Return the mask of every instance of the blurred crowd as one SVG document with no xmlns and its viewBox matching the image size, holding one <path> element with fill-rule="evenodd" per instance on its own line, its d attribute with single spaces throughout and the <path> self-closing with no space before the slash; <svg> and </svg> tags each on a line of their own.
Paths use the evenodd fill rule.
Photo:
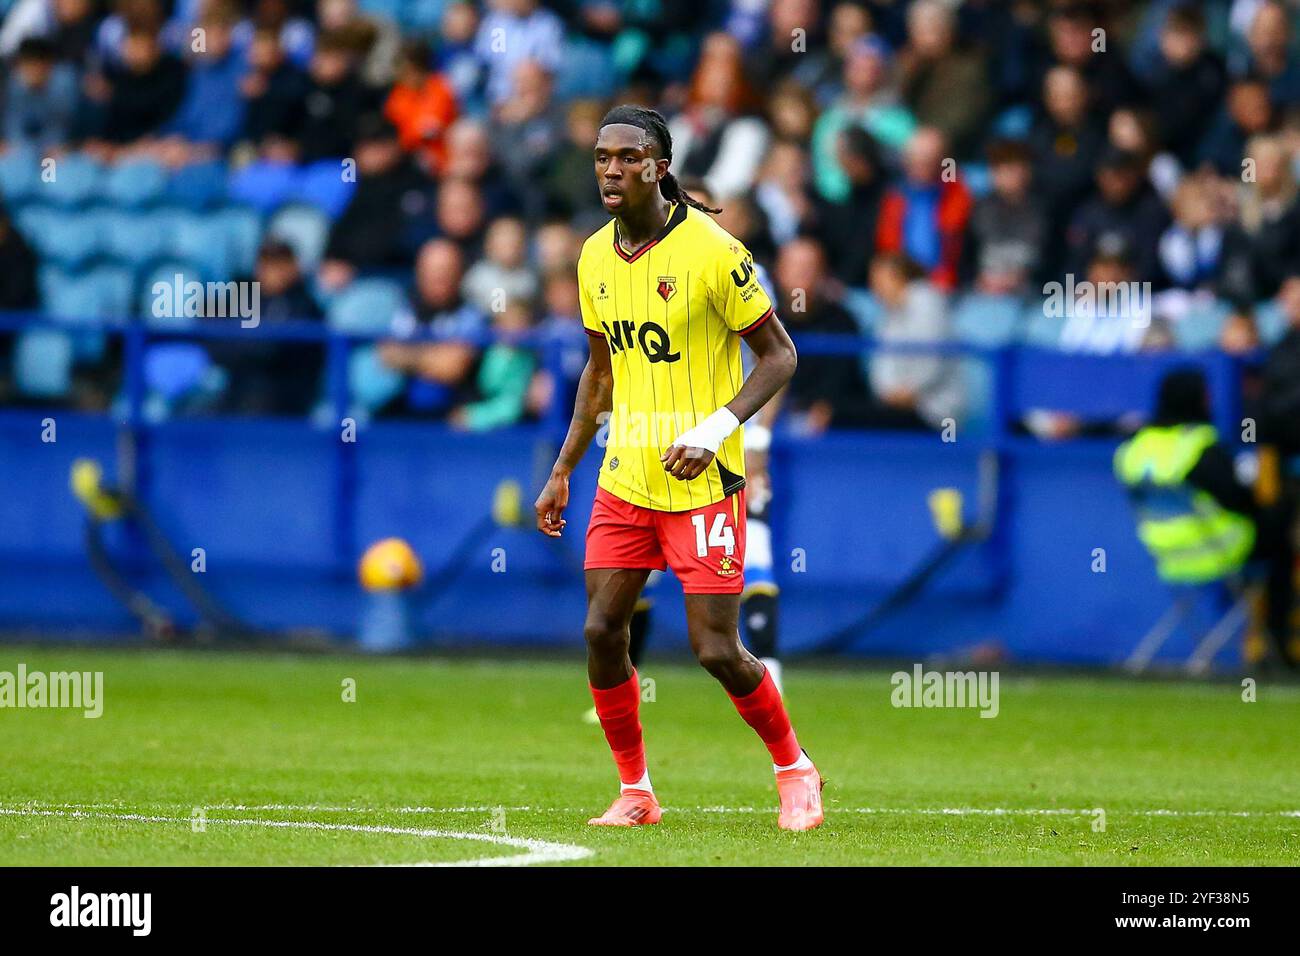
<svg viewBox="0 0 1300 956">
<path fill-rule="evenodd" d="M 333 216 L 319 257 L 270 237 L 256 255 L 265 319 L 327 319 L 334 296 L 375 275 L 401 283 L 406 299 L 376 360 L 402 383 L 374 412 L 438 417 L 474 430 L 545 414 L 583 362 L 574 263 L 583 238 L 604 223 L 590 157 L 602 112 L 618 101 L 654 106 L 670 119 L 676 176 L 723 208 L 718 220 L 754 252 L 791 332 L 837 332 L 905 343 L 982 339 L 957 319 L 958 302 L 977 325 L 984 307 L 1017 310 L 1014 334 L 1092 352 L 1179 348 L 1194 324 L 1207 345 L 1243 355 L 1268 345 L 1300 355 L 1300 38 L 1295 7 L 1275 0 L 1108 2 L 1005 0 L 657 0 L 496 0 L 483 4 L 444 0 L 10 0 L 1 27 L 4 146 L 56 157 L 74 149 L 108 165 L 147 158 L 173 170 L 218 160 L 234 179 L 329 161 L 354 162 L 356 185 Z M 809 356 L 792 384 L 786 405 L 808 432 L 834 426 L 936 427 L 964 405 L 960 365 L 929 356 Z M 213 355 L 230 375 L 221 403 L 250 411 L 302 412 L 318 395 L 319 360 L 295 354 Z M 1090 315 L 1034 331 L 1045 284 L 1069 275 L 1080 281 L 1150 283 L 1149 314 Z M 0 216 L 0 309 L 39 306 L 39 258 L 13 218 Z M 568 345 L 558 366 L 511 337 L 530 330 Z M 410 335 L 420 328 L 446 337 L 434 343 Z"/>
</svg>

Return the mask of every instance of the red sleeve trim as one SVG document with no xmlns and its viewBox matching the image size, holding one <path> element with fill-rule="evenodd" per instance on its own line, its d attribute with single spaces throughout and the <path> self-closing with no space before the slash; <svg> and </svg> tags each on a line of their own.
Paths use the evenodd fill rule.
<svg viewBox="0 0 1300 956">
<path fill-rule="evenodd" d="M 774 315 L 774 308 L 769 308 L 764 314 L 737 332 L 742 336 L 748 334 L 761 325 Z"/>
<path fill-rule="evenodd" d="M 605 338 L 605 334 L 602 332 L 593 330 L 589 328 L 584 327 L 584 331 L 587 335 L 595 337 Z"/>
</svg>

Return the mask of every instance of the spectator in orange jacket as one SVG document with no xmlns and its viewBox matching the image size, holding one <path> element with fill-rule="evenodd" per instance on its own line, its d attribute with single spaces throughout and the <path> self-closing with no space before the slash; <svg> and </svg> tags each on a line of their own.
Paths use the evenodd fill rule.
<svg viewBox="0 0 1300 956">
<path fill-rule="evenodd" d="M 948 157 L 946 139 L 938 129 L 925 127 L 916 131 L 904 149 L 904 181 L 889 190 L 882 203 L 876 230 L 876 248 L 879 253 L 904 253 L 925 269 L 934 283 L 945 291 L 952 291 L 958 283 L 963 241 L 971 215 L 973 201 L 967 189 L 957 178 L 955 161 Z"/>
<path fill-rule="evenodd" d="M 423 42 L 413 41 L 404 46 L 400 57 L 397 80 L 384 106 L 384 114 L 397 127 L 402 148 L 416 155 L 420 163 L 431 173 L 439 172 L 446 158 L 445 131 L 458 116 L 458 108 L 452 87 L 444 77 L 430 69 L 430 51 Z"/>
</svg>

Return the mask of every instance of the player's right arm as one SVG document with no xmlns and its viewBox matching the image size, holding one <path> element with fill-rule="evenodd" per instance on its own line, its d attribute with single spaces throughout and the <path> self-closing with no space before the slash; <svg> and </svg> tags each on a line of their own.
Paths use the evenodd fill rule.
<svg viewBox="0 0 1300 956">
<path fill-rule="evenodd" d="M 580 299 L 588 332 L 589 356 L 579 380 L 573 413 L 566 437 L 550 475 L 535 504 L 538 530 L 549 536 L 559 537 L 566 522 L 561 516 L 569 501 L 569 476 L 585 454 L 600 425 L 600 414 L 612 412 L 614 379 L 609 349 L 604 335 L 594 330 L 595 320 L 587 300 L 586 291 L 581 289 Z"/>
</svg>

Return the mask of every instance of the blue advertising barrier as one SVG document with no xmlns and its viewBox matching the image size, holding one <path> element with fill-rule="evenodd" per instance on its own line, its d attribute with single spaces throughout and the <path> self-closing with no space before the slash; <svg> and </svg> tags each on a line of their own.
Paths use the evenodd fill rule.
<svg viewBox="0 0 1300 956">
<path fill-rule="evenodd" d="M 368 543 L 391 535 L 409 539 L 432 576 L 445 569 L 452 582 L 436 593 L 413 596 L 413 627 L 427 646 L 472 642 L 580 647 L 584 602 L 580 558 L 600 454 L 594 447 L 573 478 L 567 534 L 557 543 L 526 527 L 499 527 L 465 544 L 492 511 L 494 494 L 504 480 L 519 483 L 526 520 L 572 411 L 559 401 L 544 421 L 482 433 L 464 433 L 439 423 L 379 419 L 358 423 L 354 441 L 343 441 L 339 424 L 349 415 L 347 355 L 374 336 L 346 335 L 315 323 L 290 323 L 253 330 L 262 341 L 317 341 L 327 348 L 327 428 L 308 419 L 187 417 L 150 421 L 144 413 L 143 356 L 150 341 L 249 335 L 232 323 L 162 330 L 128 322 L 103 324 L 102 334 L 122 340 L 124 378 L 119 412 L 111 416 L 32 408 L 0 409 L 0 628 L 81 637 L 131 634 L 137 626 L 93 575 L 83 545 L 83 515 L 67 484 L 74 459 L 92 457 L 148 506 L 183 556 L 203 548 L 207 587 L 236 614 L 264 629 L 317 628 L 346 639 L 356 635 L 368 604 L 355 579 L 355 562 Z M 1053 408 L 1106 416 L 1149 408 L 1158 378 L 1173 365 L 1197 364 L 1207 370 L 1220 429 L 1234 442 L 1239 427 L 1239 361 L 1219 354 L 1087 357 L 1025 347 L 905 346 L 900 351 L 942 351 L 985 370 L 984 424 L 945 442 L 939 434 L 836 431 L 812 438 L 777 432 L 770 467 L 776 493 L 771 515 L 784 647 L 798 652 L 854 621 L 900 583 L 939 542 L 928 499 L 936 488 L 957 488 L 972 519 L 981 455 L 994 454 L 999 466 L 996 525 L 990 538 L 967 549 L 913 602 L 852 644 L 851 653 L 916 659 L 995 646 L 1015 660 L 1103 664 L 1120 661 L 1171 600 L 1136 538 L 1132 513 L 1110 470 L 1116 439 L 1081 439 L 1048 445 L 1020 432 L 1015 425 L 1028 408 Z M 184 602 L 125 529 L 114 528 L 109 544 L 157 600 L 179 610 Z M 672 585 L 662 589 L 654 626 L 657 647 L 684 647 L 684 616 Z M 796 336 L 801 353 L 864 354 L 881 346 L 850 337 Z M 0 316 L 0 331 L 65 325 L 30 316 Z M 1190 630 L 1167 645 L 1169 656 L 1186 656 L 1195 637 Z M 463 567 L 443 568 L 462 547 L 470 548 Z M 538 344 L 558 371 L 559 345 Z M 53 420 L 57 440 L 43 441 Z"/>
</svg>

